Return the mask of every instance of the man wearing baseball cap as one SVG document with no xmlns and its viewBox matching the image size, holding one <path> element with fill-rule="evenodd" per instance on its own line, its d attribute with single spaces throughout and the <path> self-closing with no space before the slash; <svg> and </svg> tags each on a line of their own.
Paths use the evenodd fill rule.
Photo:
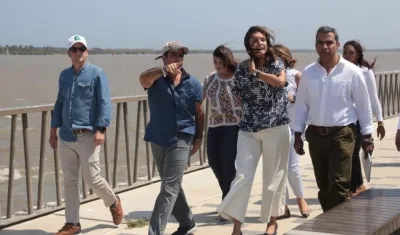
<svg viewBox="0 0 400 235">
<path fill-rule="evenodd" d="M 203 139 L 204 119 L 204 113 L 202 103 L 202 87 L 199 81 L 188 73 L 182 67 L 184 57 L 190 50 L 177 41 L 172 41 L 166 43 L 157 59 L 162 58 L 164 66 L 147 70 L 140 75 L 140 83 L 147 90 L 150 113 L 150 120 L 146 128 L 144 139 L 150 142 L 153 156 L 162 180 L 161 189 L 154 206 L 149 227 L 149 235 L 158 235 L 163 234 L 171 212 L 179 223 L 179 228 L 171 235 L 186 235 L 196 231 L 196 227 L 191 210 L 187 202 L 181 185 L 184 171 L 189 159 L 200 147 Z"/>
<path fill-rule="evenodd" d="M 104 141 L 106 128 L 109 126 L 111 118 L 111 102 L 107 76 L 101 68 L 87 62 L 88 51 L 86 39 L 79 35 L 74 35 L 68 39 L 68 55 L 71 59 L 72 65 L 61 72 L 59 78 L 59 89 L 52 116 L 49 142 L 53 149 L 60 147 L 60 157 L 63 174 L 65 201 L 65 208 L 66 224 L 55 234 L 60 235 L 70 235 L 81 234 L 81 229 L 79 211 L 80 204 L 79 183 L 79 172 L 80 168 L 85 183 L 104 201 L 105 206 L 110 208 L 114 224 L 121 224 L 123 212 L 120 200 L 115 194 L 104 178 L 100 176 L 100 148 Z M 59 128 L 60 142 L 58 143 L 57 129 Z"/>
</svg>

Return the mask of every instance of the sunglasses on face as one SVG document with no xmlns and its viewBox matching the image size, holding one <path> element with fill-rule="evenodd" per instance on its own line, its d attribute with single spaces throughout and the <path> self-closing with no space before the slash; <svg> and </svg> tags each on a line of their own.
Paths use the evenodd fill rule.
<svg viewBox="0 0 400 235">
<path fill-rule="evenodd" d="M 83 53 L 84 52 L 88 49 L 85 47 L 71 47 L 69 50 L 74 53 L 76 53 L 78 50 Z"/>
</svg>

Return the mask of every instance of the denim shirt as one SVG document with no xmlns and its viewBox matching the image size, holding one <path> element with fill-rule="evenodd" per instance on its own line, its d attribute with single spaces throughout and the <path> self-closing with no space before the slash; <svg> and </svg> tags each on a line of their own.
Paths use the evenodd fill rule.
<svg viewBox="0 0 400 235">
<path fill-rule="evenodd" d="M 156 80 L 151 87 L 147 90 L 148 94 L 148 101 L 150 112 L 150 120 L 147 126 L 144 138 L 145 141 L 149 141 L 164 147 L 170 146 L 176 143 L 178 139 L 178 133 L 185 133 L 189 135 L 195 135 L 196 128 L 195 115 L 195 105 L 202 102 L 202 86 L 196 78 L 188 74 L 183 69 L 182 82 L 175 87 L 169 78 L 163 77 Z"/>
<path fill-rule="evenodd" d="M 61 72 L 59 78 L 59 89 L 52 116 L 51 125 L 52 128 L 60 128 L 59 133 L 61 140 L 69 142 L 75 142 L 77 138 L 73 131 L 76 129 L 88 129 L 94 131 L 98 128 L 110 126 L 111 117 L 111 101 L 110 97 L 107 77 L 104 71 L 99 67 L 86 62 L 80 71 L 77 74 L 72 67 L 66 69 Z"/>
</svg>

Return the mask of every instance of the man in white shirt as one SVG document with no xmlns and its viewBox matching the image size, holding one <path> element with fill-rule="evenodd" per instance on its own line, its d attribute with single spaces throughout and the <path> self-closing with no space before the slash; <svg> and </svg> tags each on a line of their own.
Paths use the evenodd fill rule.
<svg viewBox="0 0 400 235">
<path fill-rule="evenodd" d="M 323 211 L 329 210 L 345 201 L 350 187 L 352 155 L 354 150 L 357 120 L 359 120 L 364 141 L 363 146 L 364 150 L 371 153 L 374 147 L 371 135 L 373 128 L 372 110 L 365 81 L 360 69 L 337 54 L 338 49 L 340 45 L 337 31 L 333 28 L 324 25 L 317 30 L 315 47 L 319 56 L 319 60 L 307 66 L 302 73 L 295 103 L 295 112 L 294 125 L 295 137 L 294 148 L 298 154 L 304 155 L 302 135 L 308 120 L 308 127 L 304 135 L 308 142 L 316 179 L 319 190 L 318 197 Z"/>
</svg>

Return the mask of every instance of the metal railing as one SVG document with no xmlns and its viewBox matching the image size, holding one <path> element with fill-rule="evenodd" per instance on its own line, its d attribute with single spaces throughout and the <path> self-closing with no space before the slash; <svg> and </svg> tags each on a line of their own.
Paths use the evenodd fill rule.
<svg viewBox="0 0 400 235">
<path fill-rule="evenodd" d="M 25 221 L 35 217 L 50 213 L 64 208 L 62 195 L 60 163 L 58 149 L 52 151 L 53 173 L 53 191 L 45 190 L 46 175 L 44 171 L 49 169 L 45 164 L 49 157 L 45 150 L 49 147 L 48 140 L 49 124 L 48 120 L 53 108 L 53 104 L 36 106 L 0 109 L 0 117 L 6 117 L 10 118 L 8 177 L 6 211 L 1 220 L 0 229 L 16 223 Z M 112 98 L 113 108 L 113 124 L 107 129 L 106 137 L 101 156 L 102 174 L 116 193 L 129 190 L 159 181 L 158 173 L 155 163 L 152 158 L 149 143 L 144 141 L 142 134 L 148 121 L 148 107 L 146 95 L 137 96 L 121 97 Z M 28 124 L 28 117 L 37 114 L 41 114 L 40 123 L 36 127 L 40 126 L 40 134 L 39 161 L 38 165 L 32 165 L 32 145 L 30 144 L 33 139 L 27 134 L 32 130 Z M 19 191 L 18 194 L 24 193 L 24 197 L 17 203 L 20 208 L 15 208 L 15 184 L 22 183 L 15 178 L 16 167 L 17 149 L 23 149 L 24 174 L 25 182 L 25 192 Z M 205 133 L 204 142 L 196 155 L 191 157 L 185 172 L 190 172 L 208 167 L 206 155 L 206 135 Z M 81 202 L 88 202 L 98 198 L 85 184 L 82 177 L 81 188 Z M 17 120 L 21 120 L 22 140 L 21 147 L 17 143 Z M 32 184 L 32 170 L 37 167 L 37 185 Z M 44 198 L 45 194 L 52 194 L 50 205 Z M 208 102 L 205 101 L 205 116 L 208 121 Z M 126 158 L 120 160 L 121 150 L 124 150 Z M 134 118 L 129 115 L 129 110 L 133 110 Z M 124 137 L 120 136 L 121 127 L 123 127 Z M 205 132 L 207 132 L 207 122 L 205 122 Z M 35 186 L 37 194 L 32 193 Z M 25 202 L 23 209 L 20 203 Z M 140 153 L 142 147 L 144 152 Z M 129 126 L 133 123 L 134 127 Z M 133 147 L 131 142 L 135 143 Z"/>
<path fill-rule="evenodd" d="M 375 73 L 378 92 L 378 96 L 380 100 L 382 107 L 383 118 L 390 118 L 398 115 L 400 110 L 400 70 L 395 71 L 379 72 Z"/>
<path fill-rule="evenodd" d="M 5 109 L 0 109 L 0 117 L 9 117 L 9 144 L 7 198 L 4 204 L 6 213 L 1 220 L 0 229 L 16 223 L 25 221 L 35 217 L 50 213 L 64 208 L 62 196 L 60 163 L 57 149 L 52 151 L 52 157 L 48 156 L 45 150 L 49 147 L 48 140 L 49 125 L 48 118 L 53 109 L 53 104 Z M 148 121 L 148 112 L 147 95 L 140 96 L 118 97 L 112 99 L 113 107 L 113 123 L 106 133 L 106 138 L 101 156 L 102 162 L 102 174 L 116 193 L 126 191 L 158 181 L 156 168 L 147 142 L 143 141 L 141 136 Z M 399 77 L 400 71 L 375 73 L 379 97 L 381 101 L 384 119 L 399 115 L 400 107 L 399 99 L 400 95 L 400 81 Z M 208 167 L 206 153 L 207 132 L 205 133 L 203 145 L 197 155 L 192 157 L 186 170 L 188 172 Z M 86 186 L 82 179 L 81 186 L 81 203 L 87 202 L 98 198 Z M 25 182 L 21 182 L 22 177 L 15 179 L 16 167 L 16 159 L 23 156 L 23 164 L 20 168 L 24 170 Z M 38 134 L 32 138 L 32 133 L 35 126 L 40 128 L 40 136 L 38 146 L 30 143 L 37 140 Z M 38 164 L 32 164 L 35 146 L 38 147 Z M 28 125 L 28 117 L 37 115 L 37 124 Z M 15 208 L 16 204 L 15 184 L 19 188 L 18 195 L 22 196 L 18 202 L 19 208 Z M 207 101 L 205 108 L 206 113 L 205 132 L 207 131 L 209 110 Z M 17 130 L 19 125 L 23 136 L 18 139 Z M 121 150 L 125 152 L 125 159 L 119 159 Z M 33 177 L 32 170 L 37 168 L 37 178 Z M 121 139 L 120 133 L 121 125 L 123 126 L 124 135 Z M 54 173 L 45 173 L 50 169 L 54 169 Z M 130 116 L 128 111 L 132 111 L 135 117 Z M 120 122 L 122 113 L 123 123 Z M 134 138 L 130 135 L 135 132 Z M 16 121 L 21 121 L 20 126 Z M 130 124 L 135 124 L 133 128 Z M 131 142 L 135 143 L 133 147 Z"/>
</svg>

